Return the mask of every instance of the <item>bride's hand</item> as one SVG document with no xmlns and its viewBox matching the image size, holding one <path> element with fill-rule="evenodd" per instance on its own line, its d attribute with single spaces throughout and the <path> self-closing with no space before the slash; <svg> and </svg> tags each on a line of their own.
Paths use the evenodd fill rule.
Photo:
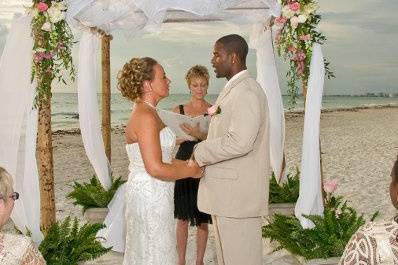
<svg viewBox="0 0 398 265">
<path fill-rule="evenodd" d="M 199 167 L 198 163 L 194 160 L 190 159 L 186 161 L 189 168 L 193 170 L 192 178 L 201 178 L 203 176 L 204 168 Z"/>
</svg>

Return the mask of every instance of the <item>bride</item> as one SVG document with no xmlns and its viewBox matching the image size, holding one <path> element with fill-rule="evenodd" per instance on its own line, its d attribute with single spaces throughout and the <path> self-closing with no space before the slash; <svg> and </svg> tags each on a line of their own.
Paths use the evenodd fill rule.
<svg viewBox="0 0 398 265">
<path fill-rule="evenodd" d="M 171 159 L 176 139 L 175 134 L 167 127 L 163 123 L 157 114 L 155 107 L 161 99 L 168 96 L 170 80 L 166 76 L 163 67 L 151 58 L 134 58 L 124 65 L 118 76 L 118 87 L 123 96 L 135 103 L 125 131 L 125 136 L 127 143 L 126 148 L 130 163 L 129 168 L 130 174 L 124 188 L 124 200 L 126 231 L 124 265 L 176 265 L 176 246 L 174 233 L 175 227 L 173 203 L 174 180 L 195 176 L 200 178 L 201 170 L 197 165 L 188 165 L 186 161 Z M 108 224 L 113 212 L 112 205 L 109 205 L 110 212 L 105 222 L 108 227 L 107 233 L 111 238 L 112 228 L 116 224 Z"/>
</svg>

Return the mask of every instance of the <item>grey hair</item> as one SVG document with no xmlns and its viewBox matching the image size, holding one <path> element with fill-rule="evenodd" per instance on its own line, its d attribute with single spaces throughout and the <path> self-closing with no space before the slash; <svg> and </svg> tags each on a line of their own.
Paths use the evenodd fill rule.
<svg viewBox="0 0 398 265">
<path fill-rule="evenodd" d="M 10 194 L 12 193 L 13 187 L 12 188 L 13 183 L 11 175 L 2 167 L 0 167 L 0 199 L 2 199 L 5 201 L 7 201 Z"/>
</svg>

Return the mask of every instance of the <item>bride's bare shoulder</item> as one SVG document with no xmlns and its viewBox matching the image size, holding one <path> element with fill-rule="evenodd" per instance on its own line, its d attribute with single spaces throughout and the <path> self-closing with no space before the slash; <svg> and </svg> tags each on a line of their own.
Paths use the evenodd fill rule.
<svg viewBox="0 0 398 265">
<path fill-rule="evenodd" d="M 133 109 L 126 127 L 126 132 L 131 130 L 138 131 L 149 129 L 153 130 L 154 129 L 158 129 L 160 128 L 159 124 L 159 120 L 157 115 L 155 111 L 144 106 L 140 106 L 138 105 Z"/>
</svg>

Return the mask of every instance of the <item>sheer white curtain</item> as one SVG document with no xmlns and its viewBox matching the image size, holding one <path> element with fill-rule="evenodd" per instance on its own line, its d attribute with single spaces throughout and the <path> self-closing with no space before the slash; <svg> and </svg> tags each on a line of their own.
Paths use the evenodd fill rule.
<svg viewBox="0 0 398 265">
<path fill-rule="evenodd" d="M 310 67 L 310 74 L 308 84 L 308 89 L 306 103 L 304 123 L 304 129 L 302 153 L 300 189 L 299 199 L 296 204 L 295 213 L 296 217 L 300 220 L 301 224 L 304 228 L 311 228 L 315 225 L 310 221 L 301 215 L 323 215 L 322 186 L 321 179 L 319 138 L 320 132 L 320 119 L 325 70 L 323 56 L 320 44 L 314 44 Z"/>
<path fill-rule="evenodd" d="M 100 125 L 97 91 L 99 87 L 99 74 L 98 70 L 99 62 L 99 37 L 89 31 L 84 31 L 80 40 L 79 53 L 78 74 L 77 78 L 78 86 L 78 98 L 79 120 L 82 138 L 86 153 L 96 173 L 99 180 L 104 188 L 108 190 L 111 185 L 111 180 L 110 175 L 111 171 L 109 163 L 105 154 Z"/>
<path fill-rule="evenodd" d="M 206 17 L 210 15 L 218 16 L 217 18 L 242 24 L 247 24 L 260 23 L 266 20 L 268 11 L 263 9 L 253 9 L 249 10 L 241 9 L 227 12 L 226 9 L 244 4 L 250 4 L 255 5 L 264 4 L 276 13 L 280 10 L 280 6 L 276 0 L 259 0 L 255 1 L 251 0 L 220 0 L 216 1 L 212 0 L 111 0 L 69 0 L 68 19 L 78 25 L 82 25 L 90 27 L 95 26 L 109 32 L 115 29 L 122 29 L 134 34 L 143 30 L 151 30 L 158 29 L 167 16 L 166 10 L 175 10 L 184 11 L 202 17 Z"/>
<path fill-rule="evenodd" d="M 265 29 L 263 24 L 258 24 L 253 27 L 250 36 L 250 45 L 256 49 L 256 56 L 257 60 L 256 64 L 257 68 L 257 80 L 265 91 L 268 99 L 268 110 L 270 122 L 270 155 L 271 165 L 277 179 L 281 181 L 285 136 L 285 125 L 284 112 L 282 98 L 277 72 L 272 42 L 272 36 L 271 29 Z"/>
<path fill-rule="evenodd" d="M 32 234 L 32 239 L 36 242 L 41 241 L 43 237 L 40 231 L 40 195 L 35 153 L 36 151 L 37 111 L 32 109 L 32 105 L 35 91 L 35 85 L 31 83 L 31 67 L 33 40 L 31 39 L 30 17 L 24 16 L 13 21 L 0 62 L 0 166 L 4 167 L 14 178 L 14 189 L 21 194 L 20 200 L 16 201 L 15 207 L 11 216 L 17 228 L 26 234 L 28 228 Z"/>
</svg>

